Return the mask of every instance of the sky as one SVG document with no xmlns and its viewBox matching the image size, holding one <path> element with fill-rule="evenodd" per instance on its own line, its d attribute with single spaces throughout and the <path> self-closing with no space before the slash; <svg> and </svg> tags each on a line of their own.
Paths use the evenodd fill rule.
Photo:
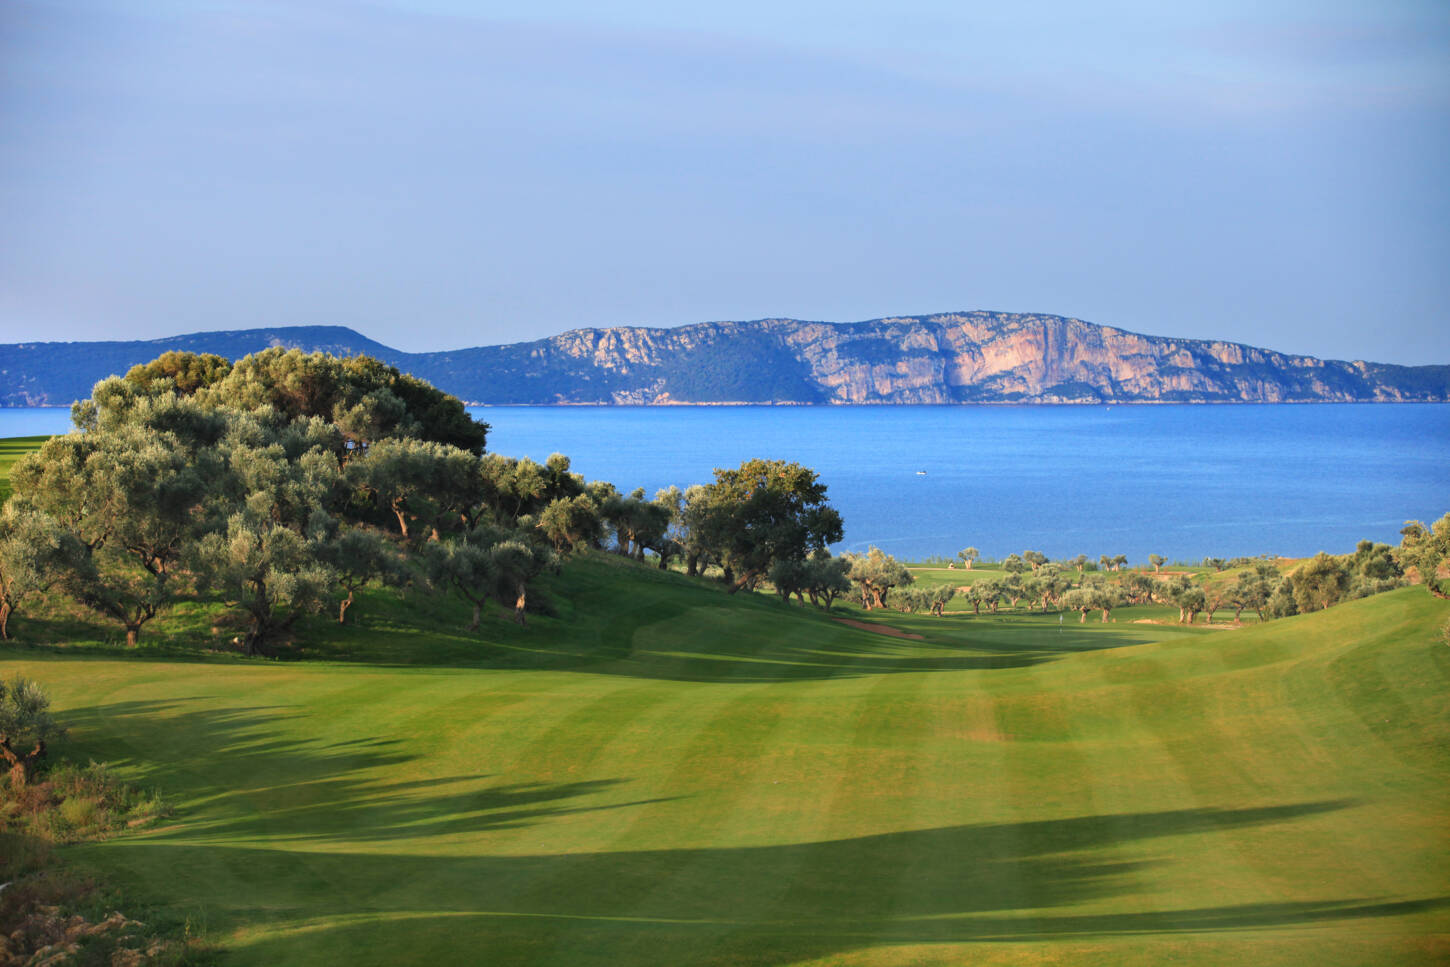
<svg viewBox="0 0 1450 967">
<path fill-rule="evenodd" d="M 971 309 L 1056 313 L 1151 334 L 1226 339 L 1319 357 L 1450 364 L 1450 5 L 1439 0 L 1005 3 L 740 0 L 726 4 L 543 0 L 508 5 L 458 0 L 359 2 L 9 0 L 0 7 L 0 342 L 161 337 L 182 332 L 281 325 L 346 325 L 400 350 L 425 351 L 539 338 L 573 328 L 783 317 L 838 321 Z"/>
</svg>

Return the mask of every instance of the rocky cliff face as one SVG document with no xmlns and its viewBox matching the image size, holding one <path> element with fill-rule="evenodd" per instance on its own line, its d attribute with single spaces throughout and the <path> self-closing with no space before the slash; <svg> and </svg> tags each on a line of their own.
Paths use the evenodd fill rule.
<svg viewBox="0 0 1450 967">
<path fill-rule="evenodd" d="M 367 352 L 472 403 L 607 403 L 630 404 L 791 403 L 888 404 L 1009 403 L 1450 401 L 1450 366 L 1405 367 L 1288 355 L 1233 343 L 1148 336 L 1054 315 L 965 312 L 841 324 L 779 319 L 699 324 L 667 329 L 621 328 L 576 330 L 533 342 L 423 354 L 402 353 L 343 329 L 319 327 L 191 334 L 170 340 L 123 343 L 37 343 L 0 346 L 0 405 L 66 404 L 87 394 L 93 382 L 174 348 L 235 358 L 276 344 L 337 353 Z"/>
<path fill-rule="evenodd" d="M 724 396 L 693 393 L 676 377 L 683 371 L 736 369 L 733 357 L 743 341 L 771 348 L 774 366 L 792 371 L 788 394 L 769 397 L 778 402 L 941 404 L 968 402 L 1241 402 L 1445 400 L 1450 397 L 1450 367 L 1385 367 L 1361 362 L 1330 362 L 1224 342 L 1153 337 L 1058 316 L 969 312 L 844 324 L 818 323 L 781 319 L 742 323 L 712 323 L 669 329 L 627 328 L 573 331 L 540 343 L 536 359 L 554 358 L 569 370 L 594 371 L 593 388 L 611 387 L 596 399 L 629 404 L 758 401 L 759 395 Z M 747 375 L 762 380 L 770 367 L 757 367 L 750 373 L 729 373 L 728 383 Z M 567 389 L 558 401 L 587 401 Z"/>
</svg>

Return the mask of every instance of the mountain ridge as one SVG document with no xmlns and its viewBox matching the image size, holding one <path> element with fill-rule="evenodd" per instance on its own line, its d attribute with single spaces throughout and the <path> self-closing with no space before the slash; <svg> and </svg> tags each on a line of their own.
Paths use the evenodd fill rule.
<svg viewBox="0 0 1450 967">
<path fill-rule="evenodd" d="M 423 378 L 469 403 L 677 405 L 747 403 L 852 404 L 1250 402 L 1450 402 L 1450 365 L 1413 366 L 1321 359 L 1220 340 L 1154 336 L 1057 315 L 974 310 L 839 323 L 776 318 L 696 323 L 677 327 L 580 328 L 533 341 L 420 353 L 396 350 L 343 326 L 292 326 L 191 333 L 151 340 L 0 344 L 0 406 L 59 405 L 88 395 L 93 382 L 170 350 L 215 353 L 232 359 L 273 346 L 347 355 L 362 352 Z"/>
</svg>

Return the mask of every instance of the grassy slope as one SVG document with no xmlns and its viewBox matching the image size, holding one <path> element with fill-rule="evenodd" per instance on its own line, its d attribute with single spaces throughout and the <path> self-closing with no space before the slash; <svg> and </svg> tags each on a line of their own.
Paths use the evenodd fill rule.
<svg viewBox="0 0 1450 967">
<path fill-rule="evenodd" d="M 0 650 L 5 665 L 45 681 L 72 729 L 71 754 L 109 760 L 182 804 L 174 827 L 71 851 L 140 896 L 199 910 L 238 963 L 904 964 L 1423 963 L 1450 955 L 1447 844 L 1450 652 L 1438 633 L 1450 610 L 1415 587 L 1306 617 L 1220 634 L 1124 623 L 1057 629 L 1056 618 L 889 617 L 923 641 L 873 635 L 764 599 L 731 599 L 678 578 L 595 559 L 571 566 L 572 601 L 526 634 L 496 621 L 483 644 L 444 632 L 404 635 L 398 610 L 364 601 L 358 639 L 374 664 L 124 660 L 85 651 Z"/>
</svg>

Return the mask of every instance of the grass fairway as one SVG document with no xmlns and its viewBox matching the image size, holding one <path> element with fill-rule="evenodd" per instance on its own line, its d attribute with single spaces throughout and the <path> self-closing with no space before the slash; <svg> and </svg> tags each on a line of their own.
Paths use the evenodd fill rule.
<svg viewBox="0 0 1450 967">
<path fill-rule="evenodd" d="M 9 648 L 2 664 L 45 682 L 70 729 L 69 754 L 106 760 L 179 804 L 172 826 L 65 851 L 135 897 L 196 912 L 233 964 L 1102 964 L 1425 964 L 1450 958 L 1450 651 L 1441 635 L 1450 607 L 1415 587 L 1305 617 L 1224 633 L 1125 623 L 1058 627 L 1056 617 L 883 617 L 920 640 L 865 632 L 767 598 L 731 598 L 676 577 L 600 559 L 570 564 L 573 599 L 525 633 L 493 621 L 486 642 L 395 632 L 385 609 L 358 607 L 371 662 L 250 662 L 118 658 L 94 652 Z"/>
<path fill-rule="evenodd" d="M 10 496 L 11 490 L 9 479 L 10 471 L 13 465 L 21 456 L 38 449 L 50 437 L 44 435 L 26 437 L 0 438 L 0 504 Z"/>
</svg>

